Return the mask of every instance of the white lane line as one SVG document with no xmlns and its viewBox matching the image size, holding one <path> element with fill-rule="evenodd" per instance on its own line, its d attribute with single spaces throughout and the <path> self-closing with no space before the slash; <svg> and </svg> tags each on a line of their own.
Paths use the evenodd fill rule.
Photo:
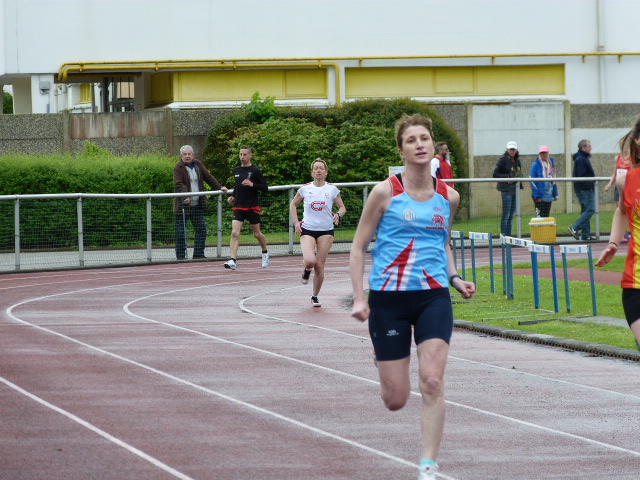
<svg viewBox="0 0 640 480">
<path fill-rule="evenodd" d="M 182 271 L 175 269 L 158 269 L 153 272 L 147 273 L 129 274 L 123 275 L 121 271 L 116 274 L 114 271 L 112 275 L 103 275 L 98 278 L 98 273 L 94 273 L 92 278 L 86 278 L 85 276 L 73 275 L 64 275 L 60 274 L 56 275 L 28 277 L 30 281 L 37 279 L 43 278 L 42 283 L 26 283 L 18 285 L 12 284 L 2 286 L 2 280 L 0 277 L 0 291 L 7 290 L 12 290 L 45 286 L 57 286 L 65 284 L 84 283 L 91 281 L 110 281 L 119 280 L 123 278 L 130 280 L 134 278 L 155 277 L 162 276 L 161 280 L 148 281 L 142 283 L 165 282 L 168 275 L 172 275 L 174 280 L 185 276 L 194 272 L 194 269 Z M 206 274 L 202 271 L 203 277 L 189 277 L 189 280 L 196 278 L 205 278 L 211 281 L 212 275 L 207 271 Z M 57 277 L 64 277 L 64 279 L 57 279 Z M 219 277 L 224 276 L 221 273 Z M 12 283 L 15 283 L 15 278 Z"/>
<path fill-rule="evenodd" d="M 640 396 L 635 395 L 628 393 L 619 392 L 592 386 L 581 384 L 579 384 L 565 380 L 548 377 L 511 368 L 503 367 L 496 365 L 492 365 L 477 361 L 449 355 L 449 359 L 453 359 L 462 363 L 468 363 L 483 367 L 489 367 L 492 369 L 515 375 L 527 376 L 577 388 L 590 390 L 610 395 L 618 396 L 629 399 L 634 399 L 640 401 Z"/>
<path fill-rule="evenodd" d="M 640 396 L 605 389 L 553 378 L 494 365 L 450 355 L 449 359 L 478 365 L 511 374 L 516 374 L 528 376 L 574 387 L 584 389 L 595 391 L 606 394 L 640 400 Z M 268 315 L 257 312 L 246 307 L 245 303 L 259 296 L 272 294 L 281 290 L 300 288 L 299 287 L 287 287 L 280 289 L 259 293 L 241 300 L 239 303 L 240 308 L 247 313 L 260 317 L 281 322 L 307 326 L 311 328 L 315 328 L 358 338 L 370 340 L 368 336 L 360 336 L 325 327 L 307 324 L 305 323 Z M 339 283 L 344 282 L 344 280 L 337 280 L 324 283 Z M 411 347 L 414 352 L 416 347 Z"/>
<path fill-rule="evenodd" d="M 335 374 L 377 385 L 379 382 L 345 372 L 326 367 L 247 345 L 231 341 L 195 330 L 165 322 L 155 320 L 135 314 L 130 309 L 131 305 L 140 301 L 165 294 L 157 293 L 136 299 L 126 304 L 123 308 L 129 314 L 139 319 L 184 331 L 225 343 L 254 351 Z M 490 416 L 531 428 L 577 440 L 608 449 L 640 457 L 640 451 L 634 451 L 585 437 L 554 429 L 511 417 L 473 407 L 456 402 L 445 400 L 447 404 L 472 411 L 483 415 Z M 254 312 L 247 308 L 244 303 L 255 297 L 271 293 L 275 291 L 265 292 L 251 296 L 240 301 L 240 306 L 242 310 L 260 317 L 283 322 L 306 326 L 361 339 L 368 339 L 368 337 L 345 333 L 338 330 L 310 325 L 303 323 L 279 318 Z M 612 393 L 619 393 L 564 381 L 556 380 L 560 383 L 568 384 L 578 388 L 584 388 L 598 390 L 607 394 Z M 557 381 L 554 379 L 549 379 L 532 374 L 525 374 L 546 380 Z M 511 370 L 501 367 L 495 367 L 509 373 L 513 373 Z M 185 289 L 167 291 L 166 294 L 174 293 Z M 420 392 L 412 391 L 411 395 L 421 396 Z M 297 287 L 284 287 L 282 290 L 297 288 Z M 338 283 L 341 281 L 334 281 L 329 283 Z"/>
<path fill-rule="evenodd" d="M 225 285 L 232 285 L 240 283 L 251 283 L 256 280 L 249 280 L 224 283 L 217 285 L 210 285 L 182 288 L 140 297 L 130 302 L 123 308 L 131 315 L 140 319 L 203 336 L 222 342 L 239 346 L 282 358 L 291 361 L 326 370 L 338 374 L 358 379 L 369 383 L 380 384 L 368 379 L 306 362 L 249 346 L 230 341 L 194 330 L 179 326 L 146 318 L 135 314 L 130 311 L 129 306 L 139 301 L 157 296 L 183 291 Z M 624 449 L 617 446 L 604 443 L 598 441 L 527 422 L 454 402 L 446 401 L 450 404 L 487 415 L 493 416 L 541 430 L 576 439 L 589 443 L 638 456 L 640 456 L 640 452 Z M 279 290 L 274 290 L 269 292 L 263 292 L 244 299 L 240 303 L 243 310 L 254 315 L 282 322 L 307 326 L 361 339 L 367 339 L 368 337 L 349 334 L 338 330 L 315 326 L 266 315 L 251 310 L 243 306 L 245 302 L 256 297 L 274 292 Z M 10 311 L 14 307 L 32 301 L 28 300 L 15 305 L 7 309 L 7 314 L 18 321 L 34 327 L 42 329 L 51 333 L 65 337 L 72 341 L 85 345 L 77 340 L 67 337 L 45 328 L 22 321 L 13 316 Z M 110 286 L 71 292 L 65 292 L 32 300 L 76 293 L 81 293 L 85 291 L 117 287 Z M 581 388 L 592 388 L 607 393 L 619 393 L 578 384 L 560 381 Z M 512 370 L 480 363 L 489 367 L 503 370 L 513 374 Z M 535 377 L 555 381 L 557 380 L 531 374 L 527 374 Z M 345 282 L 343 280 L 325 283 L 336 283 Z M 292 289 L 297 287 L 287 287 L 280 290 Z M 412 392 L 413 395 L 420 395 L 419 392 Z M 157 283 L 153 281 L 144 283 Z M 262 277 L 259 281 L 265 281 Z M 105 351 L 109 355 L 114 355 Z M 103 350 L 88 346 L 99 350 Z"/>
<path fill-rule="evenodd" d="M 146 370 L 178 383 L 217 397 L 242 407 L 282 421 L 317 434 L 340 442 L 350 446 L 376 455 L 410 467 L 418 468 L 417 464 L 365 445 L 331 433 L 277 413 L 227 395 L 180 378 L 150 366 L 94 346 L 57 332 L 22 320 L 9 313 L 10 317 L 15 321 L 56 336 L 107 356 Z M 440 477 L 450 480 L 456 480 L 455 478 L 442 475 Z M 155 323 L 172 326 L 163 322 L 151 321 Z M 118 445 L 127 445 L 122 442 Z M 60 409 L 60 413 L 65 412 Z M 109 436 L 115 440 L 117 438 Z"/>
<path fill-rule="evenodd" d="M 32 400 L 64 416 L 122 448 L 170 474 L 177 478 L 184 480 L 195 480 L 190 477 L 182 473 L 140 450 L 101 429 L 77 416 L 27 391 L 3 377 L 0 376 L 0 381 L 9 387 Z"/>
</svg>

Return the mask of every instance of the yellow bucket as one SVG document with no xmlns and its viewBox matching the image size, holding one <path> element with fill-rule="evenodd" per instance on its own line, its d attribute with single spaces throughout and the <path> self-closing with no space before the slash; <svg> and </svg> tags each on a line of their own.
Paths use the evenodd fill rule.
<svg viewBox="0 0 640 480">
<path fill-rule="evenodd" d="M 531 232 L 531 240 L 532 240 L 538 243 L 556 243 L 557 227 L 556 222 L 554 217 L 547 217 L 545 218 L 532 218 L 529 224 Z"/>
</svg>

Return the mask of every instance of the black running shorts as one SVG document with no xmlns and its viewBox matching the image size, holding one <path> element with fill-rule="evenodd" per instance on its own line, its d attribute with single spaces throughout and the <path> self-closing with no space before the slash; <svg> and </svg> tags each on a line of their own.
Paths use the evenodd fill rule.
<svg viewBox="0 0 640 480">
<path fill-rule="evenodd" d="M 449 290 L 444 288 L 430 290 L 412 291 L 370 291 L 369 296 L 370 315 L 368 320 L 370 333 L 377 360 L 382 361 L 397 360 L 410 356 L 412 343 L 411 338 L 413 326 L 413 334 L 416 345 L 428 339 L 439 338 L 449 343 L 453 332 L 453 310 Z"/>
<path fill-rule="evenodd" d="M 322 236 L 329 235 L 334 236 L 334 230 L 318 231 L 314 231 L 303 228 L 302 229 L 300 236 L 302 236 L 307 235 L 312 237 L 317 240 L 318 238 Z"/>
<path fill-rule="evenodd" d="M 259 224 L 261 222 L 261 218 L 259 213 L 253 210 L 247 209 L 234 209 L 233 212 L 233 219 L 243 222 L 247 219 L 251 225 Z"/>
<path fill-rule="evenodd" d="M 640 290 L 631 288 L 623 288 L 622 291 L 622 299 L 623 307 L 628 325 L 630 326 L 636 321 L 640 319 Z"/>
</svg>

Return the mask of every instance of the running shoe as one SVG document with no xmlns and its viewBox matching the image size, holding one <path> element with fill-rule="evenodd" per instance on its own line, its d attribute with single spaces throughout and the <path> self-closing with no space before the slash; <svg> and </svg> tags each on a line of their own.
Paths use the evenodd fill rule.
<svg viewBox="0 0 640 480">
<path fill-rule="evenodd" d="M 311 296 L 311 303 L 313 307 L 321 307 L 321 304 L 317 296 Z"/>
<path fill-rule="evenodd" d="M 438 469 L 437 464 L 434 464 L 427 467 L 426 470 L 420 470 L 418 480 L 437 480 L 436 475 L 436 473 Z"/>
<path fill-rule="evenodd" d="M 309 280 L 310 276 L 311 270 L 308 270 L 304 269 L 301 280 L 302 284 L 307 284 Z"/>
<path fill-rule="evenodd" d="M 224 263 L 224 267 L 227 269 L 236 270 L 236 266 L 237 268 L 236 262 L 232 259 L 231 259 Z"/>
<path fill-rule="evenodd" d="M 269 254 L 267 253 L 263 253 L 262 256 L 262 268 L 267 268 L 270 264 Z"/>
</svg>

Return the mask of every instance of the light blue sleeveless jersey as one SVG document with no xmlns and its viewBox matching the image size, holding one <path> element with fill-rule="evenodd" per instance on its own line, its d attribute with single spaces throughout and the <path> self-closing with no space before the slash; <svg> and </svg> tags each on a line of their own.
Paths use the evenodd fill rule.
<svg viewBox="0 0 640 480">
<path fill-rule="evenodd" d="M 369 279 L 370 289 L 378 291 L 409 291 L 448 288 L 447 257 L 445 249 L 448 233 L 450 210 L 446 184 L 441 180 L 437 180 L 437 188 L 432 198 L 425 202 L 416 202 L 405 191 L 399 176 L 392 176 L 387 179 L 391 184 L 393 191 L 389 207 L 380 220 L 376 233 L 376 241 L 371 253 L 373 264 Z"/>
</svg>

